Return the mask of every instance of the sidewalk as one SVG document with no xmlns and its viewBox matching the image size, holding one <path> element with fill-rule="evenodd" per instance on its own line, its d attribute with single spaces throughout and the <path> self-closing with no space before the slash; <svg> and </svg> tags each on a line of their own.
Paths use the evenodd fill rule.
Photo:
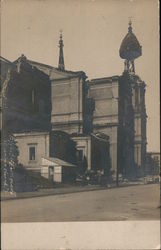
<svg viewBox="0 0 161 250">
<path fill-rule="evenodd" d="M 72 193 L 81 192 L 97 190 L 105 189 L 108 187 L 103 187 L 96 185 L 88 185 L 86 186 L 73 186 L 58 188 L 45 189 L 41 189 L 37 191 L 29 192 L 22 192 L 14 193 L 4 192 L 6 191 L 1 192 L 1 201 L 15 199 L 31 198 L 38 197 L 54 195 L 60 195 Z"/>
<path fill-rule="evenodd" d="M 78 186 L 73 186 L 63 187 L 48 189 L 41 189 L 37 191 L 31 192 L 25 192 L 11 193 L 3 191 L 1 193 L 1 201 L 17 199 L 31 198 L 38 197 L 46 196 L 59 195 L 74 193 L 80 192 L 84 192 L 98 190 L 102 190 L 114 188 L 125 187 L 133 185 L 142 185 L 145 183 L 139 182 L 129 182 L 127 183 L 120 183 L 118 187 L 117 187 L 115 183 L 111 184 L 106 187 L 98 185 L 94 185 Z"/>
</svg>

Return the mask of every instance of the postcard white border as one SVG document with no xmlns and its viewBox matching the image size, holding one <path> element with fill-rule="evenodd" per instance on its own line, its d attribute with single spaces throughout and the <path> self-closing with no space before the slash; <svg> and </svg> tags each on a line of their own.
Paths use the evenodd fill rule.
<svg viewBox="0 0 161 250">
<path fill-rule="evenodd" d="M 123 250 L 130 249 L 160 249 L 160 220 L 156 221 L 121 221 L 99 222 L 69 222 L 33 223 L 2 223 L 1 227 L 2 231 L 1 238 L 2 236 L 2 250 L 56 250 L 60 249 L 61 250 L 65 249 L 76 250 L 87 249 L 85 250 L 102 249 L 125 249 Z"/>
</svg>

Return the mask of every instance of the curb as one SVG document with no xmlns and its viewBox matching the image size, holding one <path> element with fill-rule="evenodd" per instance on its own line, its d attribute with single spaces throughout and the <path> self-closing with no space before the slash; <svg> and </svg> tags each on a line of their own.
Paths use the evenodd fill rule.
<svg viewBox="0 0 161 250">
<path fill-rule="evenodd" d="M 96 187 L 91 189 L 77 190 L 72 190 L 68 192 L 67 191 L 52 193 L 44 193 L 46 192 L 39 194 L 38 193 L 32 194 L 31 192 L 31 196 L 24 196 L 20 197 L 22 196 L 12 197 L 1 197 L 1 201 L 10 201 L 20 199 L 25 199 L 38 198 L 47 196 L 51 196 L 62 195 L 76 193 L 86 192 L 95 191 L 108 190 L 118 188 L 123 188 L 132 186 L 149 185 L 149 184 L 140 183 L 138 184 L 133 184 L 125 185 L 127 184 L 120 186 L 103 187 L 100 187 L 96 188 Z M 159 184 L 157 183 L 151 183 L 154 184 Z"/>
<path fill-rule="evenodd" d="M 25 199 L 38 198 L 46 196 L 51 196 L 62 195 L 75 193 L 88 192 L 93 191 L 97 191 L 102 190 L 109 189 L 111 188 L 102 187 L 102 188 L 100 187 L 98 188 L 89 189 L 81 190 L 72 190 L 68 192 L 64 191 L 64 192 L 49 193 L 35 194 L 36 195 L 31 194 L 31 196 L 24 196 L 20 197 L 22 196 L 12 197 L 1 197 L 1 201 L 8 201 L 20 199 Z"/>
</svg>

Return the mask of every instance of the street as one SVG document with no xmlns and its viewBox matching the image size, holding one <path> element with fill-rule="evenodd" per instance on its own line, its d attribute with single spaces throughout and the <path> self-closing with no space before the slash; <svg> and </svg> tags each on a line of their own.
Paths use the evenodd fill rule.
<svg viewBox="0 0 161 250">
<path fill-rule="evenodd" d="M 129 187 L 116 188 L 104 190 L 100 190 L 60 195 L 32 198 L 12 200 L 2 201 L 1 204 L 1 216 L 2 222 L 36 222 L 81 221 L 90 221 L 131 220 L 159 220 L 160 216 L 160 184 L 149 184 L 150 185 L 127 186 Z"/>
</svg>

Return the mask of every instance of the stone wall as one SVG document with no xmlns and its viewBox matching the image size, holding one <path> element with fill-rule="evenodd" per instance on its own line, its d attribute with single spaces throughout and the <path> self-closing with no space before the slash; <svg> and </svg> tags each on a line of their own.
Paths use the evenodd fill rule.
<svg viewBox="0 0 161 250">
<path fill-rule="evenodd" d="M 135 162 L 138 168 L 139 172 L 140 175 L 144 175 L 146 171 L 146 147 L 147 143 L 146 132 L 146 126 L 147 118 L 145 100 L 145 88 L 146 86 L 144 82 L 136 75 L 135 76 L 131 76 L 131 81 L 133 96 L 134 119 L 135 128 L 134 147 L 135 147 L 134 152 Z"/>
<path fill-rule="evenodd" d="M 70 134 L 73 133 L 82 133 L 83 131 L 83 84 L 84 84 L 83 80 L 78 77 L 74 77 L 74 78 L 58 80 L 53 80 L 52 83 L 51 90 L 52 108 L 51 119 L 52 129 L 55 130 L 61 130 L 66 132 Z"/>
<path fill-rule="evenodd" d="M 104 133 L 109 136 L 110 149 L 110 153 L 111 169 L 114 173 L 114 175 L 116 175 L 117 167 L 117 146 L 118 140 L 117 136 L 118 126 L 118 91 L 119 87 L 118 80 L 119 79 L 116 75 L 116 77 L 113 77 L 97 79 L 91 80 L 88 85 L 89 85 L 89 97 L 93 98 L 95 102 L 95 109 L 93 115 L 93 132 L 95 133 L 100 132 Z"/>
</svg>

